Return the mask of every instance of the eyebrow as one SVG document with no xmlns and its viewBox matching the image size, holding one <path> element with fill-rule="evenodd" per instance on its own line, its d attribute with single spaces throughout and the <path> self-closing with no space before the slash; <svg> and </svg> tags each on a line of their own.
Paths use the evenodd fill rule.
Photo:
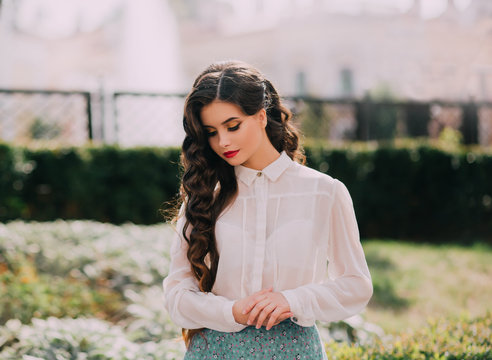
<svg viewBox="0 0 492 360">
<path fill-rule="evenodd" d="M 221 125 L 224 125 L 229 122 L 235 120 L 239 119 L 239 117 L 231 117 L 221 123 Z M 203 126 L 206 127 L 213 128 L 213 126 L 205 125 Z"/>
</svg>

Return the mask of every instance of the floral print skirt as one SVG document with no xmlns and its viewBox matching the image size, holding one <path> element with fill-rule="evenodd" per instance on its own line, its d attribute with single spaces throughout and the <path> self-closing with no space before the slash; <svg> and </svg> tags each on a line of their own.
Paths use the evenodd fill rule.
<svg viewBox="0 0 492 360">
<path fill-rule="evenodd" d="M 327 359 L 316 327 L 301 327 L 288 319 L 268 330 L 264 327 L 257 329 L 252 325 L 239 332 L 227 333 L 206 329 L 194 336 L 183 360 L 201 359 L 219 359 L 238 360 L 261 359 L 275 360 L 294 359 Z"/>
</svg>

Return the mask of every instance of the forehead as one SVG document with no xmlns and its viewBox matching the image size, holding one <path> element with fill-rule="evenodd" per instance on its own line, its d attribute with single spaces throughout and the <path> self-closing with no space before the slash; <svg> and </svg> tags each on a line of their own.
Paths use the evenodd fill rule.
<svg viewBox="0 0 492 360">
<path fill-rule="evenodd" d="M 246 116 L 238 105 L 232 103 L 226 102 L 219 100 L 214 100 L 213 102 L 203 107 L 200 114 L 201 120 L 203 126 L 207 126 L 216 127 L 221 125 L 225 121 L 231 118 L 238 117 L 238 118 Z"/>
</svg>

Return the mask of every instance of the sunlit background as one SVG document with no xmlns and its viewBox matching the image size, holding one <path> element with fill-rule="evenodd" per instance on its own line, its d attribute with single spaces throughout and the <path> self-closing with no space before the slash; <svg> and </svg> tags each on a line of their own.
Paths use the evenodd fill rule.
<svg viewBox="0 0 492 360">
<path fill-rule="evenodd" d="M 2 0 L 0 11 L 0 88 L 9 89 L 84 91 L 91 95 L 91 139 L 123 145 L 178 145 L 183 137 L 180 122 L 183 97 L 153 98 L 124 94 L 114 97 L 115 92 L 166 94 L 185 94 L 197 74 L 214 60 L 239 59 L 254 64 L 268 76 L 284 96 L 318 97 L 328 99 L 360 99 L 368 95 L 403 101 L 487 102 L 492 100 L 492 2 L 488 0 L 281 0 L 96 0 Z M 55 108 L 47 115 L 36 117 L 32 113 L 40 110 L 37 102 L 59 104 L 53 97 L 34 100 L 32 95 L 23 99 L 24 112 L 8 110 L 19 107 L 12 96 L 0 93 L 1 138 L 8 141 L 25 142 L 35 127 L 49 133 L 49 118 L 57 117 Z M 64 97 L 64 105 L 53 108 L 77 107 L 70 126 L 63 125 L 65 137 L 72 143 L 83 143 L 88 135 L 85 102 L 67 105 Z M 492 109 L 488 107 L 479 110 L 481 132 L 479 142 L 484 145 L 492 144 Z M 354 121 L 347 117 L 334 123 L 328 138 L 335 141 Z M 24 129 L 14 124 L 25 123 Z M 449 117 L 457 117 L 451 110 Z"/>
</svg>

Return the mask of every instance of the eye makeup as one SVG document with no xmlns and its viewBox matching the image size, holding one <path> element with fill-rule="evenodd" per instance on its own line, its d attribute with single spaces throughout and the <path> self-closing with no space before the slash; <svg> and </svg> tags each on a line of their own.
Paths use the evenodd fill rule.
<svg viewBox="0 0 492 360">
<path fill-rule="evenodd" d="M 239 130 L 241 122 L 237 122 L 237 124 L 233 126 L 227 127 L 227 131 L 229 131 L 231 132 Z M 207 137 L 211 137 L 217 134 L 217 131 L 206 131 L 206 135 Z"/>
</svg>

